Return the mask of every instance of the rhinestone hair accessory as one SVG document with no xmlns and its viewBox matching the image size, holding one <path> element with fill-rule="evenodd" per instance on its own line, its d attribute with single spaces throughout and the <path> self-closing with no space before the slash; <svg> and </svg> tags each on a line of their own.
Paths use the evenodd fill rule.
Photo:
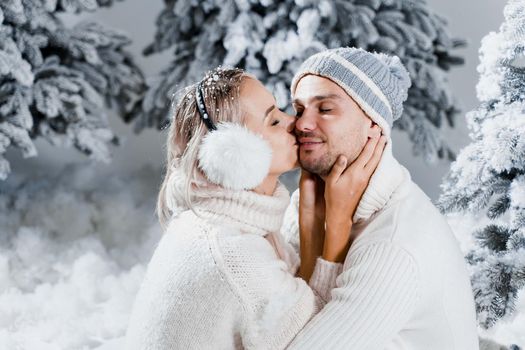
<svg viewBox="0 0 525 350">
<path fill-rule="evenodd" d="M 216 127 L 210 118 L 210 116 L 206 109 L 206 107 L 204 101 L 202 87 L 202 82 L 198 82 L 195 93 L 196 97 L 197 108 L 200 116 L 203 121 L 210 132 L 211 131 L 218 129 Z"/>
</svg>

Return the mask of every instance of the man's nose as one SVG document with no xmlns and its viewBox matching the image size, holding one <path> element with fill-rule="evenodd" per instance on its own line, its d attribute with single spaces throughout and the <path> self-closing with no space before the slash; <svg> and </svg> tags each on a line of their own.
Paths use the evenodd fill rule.
<svg viewBox="0 0 525 350">
<path fill-rule="evenodd" d="M 307 132 L 315 130 L 317 126 L 316 123 L 316 118 L 312 113 L 308 113 L 304 110 L 303 112 L 299 118 L 296 118 L 295 127 L 296 130 L 304 132 Z"/>
</svg>

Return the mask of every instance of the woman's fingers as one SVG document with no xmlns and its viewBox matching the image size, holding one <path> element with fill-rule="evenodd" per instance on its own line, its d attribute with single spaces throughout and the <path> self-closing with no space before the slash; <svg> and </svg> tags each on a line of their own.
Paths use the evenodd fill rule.
<svg viewBox="0 0 525 350">
<path fill-rule="evenodd" d="M 301 169 L 300 181 L 313 181 L 314 179 L 312 174 L 306 170 L 305 169 Z"/>
<path fill-rule="evenodd" d="M 316 196 L 321 196 L 318 198 L 323 198 L 324 194 L 325 183 L 320 177 L 316 176 L 315 176 L 315 182 Z"/>
<path fill-rule="evenodd" d="M 303 205 L 305 205 L 308 207 L 313 207 L 315 202 L 315 191 L 316 185 L 315 179 L 312 174 L 303 169 L 300 176 L 299 187 L 301 194 L 300 198 Z"/>
<path fill-rule="evenodd" d="M 373 154 L 369 161 L 367 163 L 364 168 L 368 173 L 370 173 L 374 172 L 378 165 L 380 161 L 387 142 L 387 137 L 385 136 L 381 136 L 378 141 L 373 152 Z"/>
<path fill-rule="evenodd" d="M 332 182 L 337 180 L 345 170 L 346 168 L 347 163 L 347 159 L 344 155 L 339 155 L 330 172 L 328 176 L 327 177 L 327 182 Z"/>
</svg>

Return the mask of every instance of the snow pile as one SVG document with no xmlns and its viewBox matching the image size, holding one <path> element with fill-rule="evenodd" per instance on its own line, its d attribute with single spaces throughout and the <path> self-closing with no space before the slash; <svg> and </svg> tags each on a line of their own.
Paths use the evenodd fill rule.
<svg viewBox="0 0 525 350">
<path fill-rule="evenodd" d="M 68 167 L 56 177 L 24 182 L 18 185 L 1 184 L 0 209 L 0 349 L 118 349 L 125 331 L 134 298 L 144 275 L 146 265 L 161 234 L 154 212 L 157 182 L 162 171 L 146 168 L 124 179 L 85 165 Z"/>
</svg>

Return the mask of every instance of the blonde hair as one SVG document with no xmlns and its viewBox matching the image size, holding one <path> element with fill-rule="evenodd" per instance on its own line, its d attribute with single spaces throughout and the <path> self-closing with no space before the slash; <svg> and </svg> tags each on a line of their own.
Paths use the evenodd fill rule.
<svg viewBox="0 0 525 350">
<path fill-rule="evenodd" d="M 171 119 L 167 139 L 167 147 L 166 172 L 159 191 L 156 210 L 159 221 L 164 230 L 173 212 L 175 203 L 183 202 L 188 208 L 192 208 L 190 191 L 193 183 L 202 178 L 198 165 L 198 153 L 203 137 L 208 131 L 198 112 L 195 94 L 197 83 L 186 88 L 172 99 L 170 115 Z M 209 117 L 216 126 L 220 122 L 229 122 L 244 123 L 244 117 L 240 107 L 240 88 L 243 78 L 252 76 L 237 68 L 216 68 L 206 74 L 201 83 L 204 101 Z M 182 191 L 176 189 L 174 175 L 175 168 L 185 174 Z"/>
</svg>

